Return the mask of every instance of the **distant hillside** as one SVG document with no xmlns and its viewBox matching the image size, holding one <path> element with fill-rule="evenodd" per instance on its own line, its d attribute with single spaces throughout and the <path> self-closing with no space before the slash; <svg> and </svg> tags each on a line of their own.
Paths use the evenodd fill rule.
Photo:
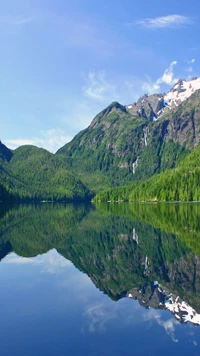
<svg viewBox="0 0 200 356">
<path fill-rule="evenodd" d="M 54 155 L 43 149 L 32 146 L 22 146 L 15 150 L 14 150 L 8 162 L 2 162 L 2 166 L 0 168 L 0 178 L 1 200 L 6 200 L 10 199 L 15 200 L 38 200 L 61 201 L 84 200 L 89 199 L 90 193 L 83 183 L 72 174 L 66 167 L 66 165 L 62 159 Z"/>
</svg>

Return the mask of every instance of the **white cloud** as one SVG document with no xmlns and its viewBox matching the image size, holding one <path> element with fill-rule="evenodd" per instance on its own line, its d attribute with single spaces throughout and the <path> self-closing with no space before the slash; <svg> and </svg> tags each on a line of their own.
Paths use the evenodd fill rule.
<svg viewBox="0 0 200 356">
<path fill-rule="evenodd" d="M 12 16 L 0 16 L 0 24 L 10 25 L 12 26 L 16 26 L 28 24 L 33 22 L 36 18 L 37 17 L 28 17 Z"/>
<path fill-rule="evenodd" d="M 134 101 L 137 101 L 141 95 L 144 95 L 144 93 L 151 94 L 161 91 L 161 85 L 172 87 L 178 80 L 174 74 L 174 68 L 177 63 L 176 61 L 172 61 L 168 67 L 164 71 L 162 75 L 154 81 L 150 77 L 146 76 L 146 80 L 141 80 L 140 78 L 134 77 L 129 76 L 129 78 L 118 78 L 118 81 L 113 83 L 110 79 L 107 78 L 104 71 L 90 71 L 87 76 L 83 76 L 86 83 L 83 89 L 84 95 L 89 99 L 91 103 L 99 103 L 102 105 L 102 109 L 113 101 L 118 101 L 122 104 L 125 105 Z M 88 100 L 87 108 L 91 105 Z M 83 113 L 84 109 L 80 112 Z M 98 110 L 94 113 L 97 114 Z"/>
<path fill-rule="evenodd" d="M 94 72 L 96 71 L 90 71 L 87 76 L 84 76 L 84 77 L 86 84 L 83 88 L 83 91 L 86 96 L 94 100 L 103 100 L 108 97 L 112 98 L 116 97 L 115 89 L 116 90 L 115 85 L 109 83 L 107 79 L 104 71 L 100 71 Z"/>
<path fill-rule="evenodd" d="M 136 23 L 134 24 L 147 28 L 157 29 L 168 28 L 174 28 L 189 24 L 193 23 L 192 22 L 192 20 L 188 17 L 176 14 L 172 15 L 170 15 L 152 18 L 148 18 L 141 20 L 136 21 Z"/>
<path fill-rule="evenodd" d="M 174 66 L 178 63 L 176 61 L 172 61 L 168 68 L 166 68 L 162 76 L 157 79 L 156 81 L 152 82 L 150 78 L 147 77 L 148 80 L 147 81 L 143 83 L 142 88 L 147 94 L 151 94 L 160 91 L 160 87 L 162 83 L 163 84 L 170 86 L 173 86 L 178 80 L 178 78 L 175 78 L 173 68 L 174 70 Z"/>
<path fill-rule="evenodd" d="M 196 60 L 194 58 L 191 60 L 185 60 L 185 63 L 190 64 L 188 65 L 193 64 L 194 64 Z"/>
<path fill-rule="evenodd" d="M 156 84 L 159 85 L 162 83 L 169 85 L 170 85 L 170 86 L 175 84 L 178 80 L 179 79 L 175 78 L 174 77 L 173 69 L 174 67 L 177 63 L 178 62 L 175 61 L 171 62 L 170 66 L 165 70 L 163 75 L 159 78 L 157 79 Z"/>
<path fill-rule="evenodd" d="M 30 139 L 19 138 L 15 139 L 5 139 L 4 141 L 5 145 L 9 147 L 10 149 L 14 149 L 22 145 L 33 145 L 39 147 L 44 148 L 51 152 L 55 152 L 61 147 L 68 142 L 71 141 L 72 137 L 70 136 L 65 135 L 65 133 L 60 129 L 50 129 L 48 130 L 44 130 L 40 132 L 41 136 L 39 137 L 34 137 Z"/>
</svg>

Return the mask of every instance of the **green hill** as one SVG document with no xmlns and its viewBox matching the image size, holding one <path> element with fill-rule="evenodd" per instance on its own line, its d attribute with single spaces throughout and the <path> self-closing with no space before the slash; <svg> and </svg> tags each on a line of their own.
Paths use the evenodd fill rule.
<svg viewBox="0 0 200 356">
<path fill-rule="evenodd" d="M 141 182 L 124 187 L 115 188 L 101 192 L 95 197 L 95 201 L 117 201 L 121 200 L 130 201 L 200 201 L 200 146 L 199 146 L 186 156 L 186 157 L 178 166 L 178 167 L 172 170 L 167 170 L 148 179 Z"/>
<path fill-rule="evenodd" d="M 56 156 L 41 148 L 26 145 L 28 146 L 22 146 L 13 151 L 12 155 L 9 161 L 3 162 L 0 168 L 0 178 L 1 200 L 11 199 L 14 200 L 40 200 L 61 201 L 86 200 L 90 198 L 91 194 L 84 184 L 71 173 L 67 168 L 65 163 L 61 158 Z"/>
</svg>

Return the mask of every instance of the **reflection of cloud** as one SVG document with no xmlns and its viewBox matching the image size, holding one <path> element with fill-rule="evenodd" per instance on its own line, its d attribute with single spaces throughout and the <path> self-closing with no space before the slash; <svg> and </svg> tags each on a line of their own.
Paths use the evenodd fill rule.
<svg viewBox="0 0 200 356">
<path fill-rule="evenodd" d="M 159 317 L 157 320 L 158 324 L 162 326 L 165 330 L 166 332 L 171 338 L 174 342 L 178 342 L 178 339 L 176 339 L 174 334 L 175 330 L 175 325 L 178 325 L 179 323 L 176 319 L 172 318 L 166 321 L 162 321 Z"/>
<path fill-rule="evenodd" d="M 52 249 L 46 253 L 38 256 L 29 258 L 25 257 L 21 257 L 14 253 L 11 253 L 4 258 L 0 263 L 22 265 L 26 264 L 37 265 L 42 265 L 43 267 L 43 272 L 54 273 L 58 272 L 61 268 L 70 267 L 74 265 L 68 260 L 67 260 L 56 251 L 56 249 Z"/>
<path fill-rule="evenodd" d="M 11 253 L 5 257 L 1 262 L 1 263 L 10 264 L 32 264 L 34 260 L 34 258 L 30 258 L 22 257 L 19 256 L 14 253 Z"/>
<path fill-rule="evenodd" d="M 169 335 L 174 342 L 178 342 L 178 339 L 176 339 L 174 334 L 176 325 L 179 325 L 179 323 L 175 318 L 171 318 L 167 320 L 162 320 L 161 317 L 160 313 L 156 310 L 152 309 L 143 315 L 143 319 L 146 321 L 151 321 L 153 320 L 157 322 L 158 324 L 159 325 L 163 327 L 168 335 Z"/>
<path fill-rule="evenodd" d="M 105 325 L 107 321 L 115 318 L 116 316 L 115 312 L 112 311 L 114 310 L 109 309 L 109 307 L 102 304 L 97 304 L 87 308 L 84 313 L 84 317 L 85 316 L 88 318 L 89 322 L 88 328 L 91 333 L 94 332 L 98 331 L 101 332 L 106 330 Z"/>
</svg>

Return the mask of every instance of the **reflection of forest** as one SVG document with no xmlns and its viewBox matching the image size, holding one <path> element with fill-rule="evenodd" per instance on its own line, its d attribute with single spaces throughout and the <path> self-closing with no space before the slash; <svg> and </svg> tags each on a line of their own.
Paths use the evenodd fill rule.
<svg viewBox="0 0 200 356">
<path fill-rule="evenodd" d="M 9 208 L 1 207 L 0 214 L 0 255 L 1 259 L 11 251 L 15 251 L 18 255 L 29 257 L 46 252 L 50 249 L 54 248 L 65 257 L 73 262 L 76 267 L 87 274 L 99 289 L 108 294 L 112 299 L 116 300 L 126 295 L 130 290 L 140 301 L 141 290 L 146 290 L 142 297 L 146 306 L 157 307 L 157 301 L 152 298 L 153 282 L 157 281 L 166 289 L 181 297 L 196 309 L 200 311 L 200 302 L 198 296 L 200 289 L 200 246 L 200 224 L 199 219 L 200 205 L 194 204 L 142 204 L 138 205 L 122 204 L 103 204 L 96 207 L 92 205 L 60 205 L 42 204 L 40 205 L 21 205 Z"/>
</svg>

